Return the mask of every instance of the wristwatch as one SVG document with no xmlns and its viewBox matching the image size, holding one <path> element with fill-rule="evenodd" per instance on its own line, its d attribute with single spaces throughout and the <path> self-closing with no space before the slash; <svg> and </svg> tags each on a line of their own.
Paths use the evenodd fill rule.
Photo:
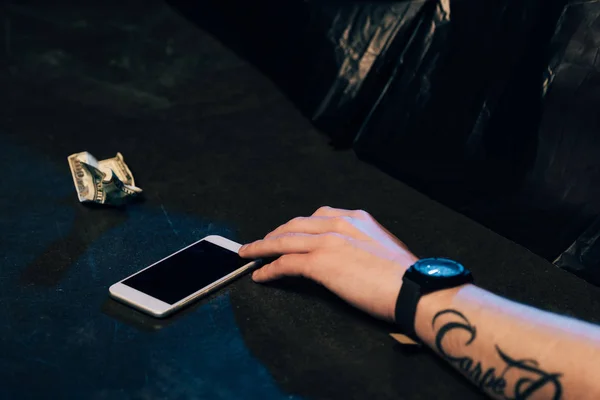
<svg viewBox="0 0 600 400">
<path fill-rule="evenodd" d="M 455 261 L 444 258 L 426 258 L 418 261 L 405 272 L 403 279 L 403 283 L 398 297 L 395 310 L 395 322 L 404 334 L 418 341 L 415 329 L 415 316 L 418 302 L 422 296 L 437 291 L 459 286 L 473 281 L 472 274 L 461 264 Z"/>
</svg>

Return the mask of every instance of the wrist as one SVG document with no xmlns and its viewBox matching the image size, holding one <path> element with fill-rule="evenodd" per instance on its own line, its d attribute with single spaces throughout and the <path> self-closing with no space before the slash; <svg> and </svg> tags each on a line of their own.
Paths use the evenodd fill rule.
<svg viewBox="0 0 600 400">
<path fill-rule="evenodd" d="M 445 258 L 424 258 L 414 264 L 404 273 L 402 286 L 397 299 L 395 313 L 395 322 L 404 334 L 414 339 L 420 337 L 418 327 L 424 327 L 424 311 L 430 308 L 423 306 L 433 303 L 443 304 L 444 301 L 452 301 L 447 297 L 457 292 L 449 289 L 459 287 L 474 280 L 471 273 L 461 264 L 453 260 Z M 420 306 L 421 312 L 417 314 Z"/>
<path fill-rule="evenodd" d="M 417 306 L 415 317 L 415 330 L 419 339 L 426 343 L 432 343 L 434 339 L 434 334 L 431 323 L 436 313 L 444 309 L 450 308 L 454 302 L 454 300 L 460 290 L 468 286 L 472 286 L 472 283 L 459 286 L 434 292 L 422 296 Z"/>
<path fill-rule="evenodd" d="M 384 315 L 384 320 L 392 323 L 396 323 L 396 307 L 399 295 L 403 282 L 404 274 L 405 276 L 407 270 L 420 259 L 411 253 L 407 252 L 393 259 L 394 264 L 396 264 L 397 278 L 388 283 L 393 285 L 393 289 L 391 290 L 392 296 L 385 296 L 390 301 L 386 301 L 386 312 Z"/>
</svg>

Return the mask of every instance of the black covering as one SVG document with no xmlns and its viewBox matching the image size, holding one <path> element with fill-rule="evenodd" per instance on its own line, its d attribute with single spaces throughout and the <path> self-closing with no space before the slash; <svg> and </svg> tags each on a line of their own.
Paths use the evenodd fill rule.
<svg viewBox="0 0 600 400">
<path fill-rule="evenodd" d="M 263 0 L 250 3 L 239 0 L 214 0 L 194 3 L 181 0 L 170 0 L 185 16 L 213 34 L 221 41 L 258 66 L 272 79 L 279 84 L 302 111 L 307 116 L 332 138 L 336 145 L 349 147 L 379 96 L 398 66 L 398 61 L 408 58 L 407 50 L 421 52 L 413 46 L 426 46 L 426 30 L 437 29 L 432 23 L 446 21 L 447 2 L 427 1 L 311 1 L 296 0 L 288 1 Z"/>
<path fill-rule="evenodd" d="M 556 264 L 595 284 L 600 284 L 600 225 L 596 222 L 586 229 L 600 214 L 600 143 L 597 138 L 600 122 L 597 115 L 598 98 L 600 29 L 600 2 L 514 2 L 508 1 L 489 3 L 479 8 L 467 1 L 450 3 L 449 22 L 440 29 L 426 31 L 427 35 L 443 39 L 445 46 L 422 46 L 417 56 L 419 68 L 407 68 L 410 73 L 394 74 L 364 124 L 354 145 L 359 155 L 437 199 L 459 210 L 550 260 L 568 247 L 567 251 L 556 260 Z"/>
<path fill-rule="evenodd" d="M 410 115 L 410 108 L 419 107 L 419 93 L 425 97 L 430 96 L 426 81 L 436 63 L 444 53 L 443 46 L 447 38 L 447 24 L 450 19 L 448 2 L 428 1 L 391 2 L 352 2 L 342 5 L 337 2 L 312 2 L 307 47 L 308 61 L 306 78 L 308 83 L 305 90 L 312 103 L 304 105 L 309 117 L 324 131 L 331 136 L 337 146 L 350 145 L 381 99 L 391 81 L 396 77 L 402 81 L 412 96 L 404 98 L 399 104 L 410 107 L 403 111 L 403 115 Z"/>
<path fill-rule="evenodd" d="M 546 192 L 532 190 L 525 182 L 538 157 L 537 138 L 543 103 L 552 73 L 548 71 L 551 55 L 549 44 L 563 4 L 559 1 L 504 1 L 487 2 L 450 1 L 450 21 L 442 51 L 429 56 L 433 60 L 420 69 L 430 75 L 409 72 L 391 80 L 369 120 L 365 122 L 355 143 L 355 149 L 360 156 L 438 200 L 458 210 L 548 258 L 555 256 L 568 245 L 582 228 L 570 226 L 571 231 L 556 230 L 553 235 L 548 234 L 545 225 L 559 219 L 564 204 L 555 200 L 552 204 L 556 209 L 547 214 L 531 197 L 546 199 Z M 554 52 L 562 50 L 557 42 Z"/>
<path fill-rule="evenodd" d="M 579 227 L 589 223 L 600 214 L 600 140 L 598 136 L 600 129 L 600 119 L 598 114 L 600 74 L 598 70 L 600 63 L 600 1 L 573 3 L 563 11 L 560 27 L 555 37 L 555 44 L 566 51 L 557 54 L 553 61 L 554 77 L 539 138 L 539 156 L 536 161 L 534 179 L 542 185 L 551 196 L 546 204 L 565 204 L 567 212 L 564 218 L 567 223 Z M 554 263 L 600 286 L 600 219 L 595 220 Z"/>
<path fill-rule="evenodd" d="M 565 269 L 590 282 L 600 286 L 600 220 L 597 220 L 563 253 L 554 261 L 555 265 Z"/>
</svg>

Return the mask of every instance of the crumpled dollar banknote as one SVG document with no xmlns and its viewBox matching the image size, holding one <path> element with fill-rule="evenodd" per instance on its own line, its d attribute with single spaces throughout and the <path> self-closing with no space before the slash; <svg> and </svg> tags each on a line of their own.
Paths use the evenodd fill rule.
<svg viewBox="0 0 600 400">
<path fill-rule="evenodd" d="M 121 205 L 127 200 L 138 196 L 142 193 L 142 189 L 135 186 L 135 182 L 131 171 L 125 163 L 122 154 L 118 153 L 114 158 L 107 159 L 99 161 L 88 152 L 81 152 L 69 155 L 68 160 L 79 201 L 83 203 L 88 202 L 110 205 Z"/>
</svg>

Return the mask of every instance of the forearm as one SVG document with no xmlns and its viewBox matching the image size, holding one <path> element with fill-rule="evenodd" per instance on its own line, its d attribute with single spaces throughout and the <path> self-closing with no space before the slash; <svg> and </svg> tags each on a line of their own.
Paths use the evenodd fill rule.
<svg viewBox="0 0 600 400">
<path fill-rule="evenodd" d="M 594 325 L 545 312 L 504 299 L 471 285 L 434 293 L 423 297 L 418 305 L 416 319 L 416 329 L 420 338 L 442 357 L 488 394 L 497 398 L 524 399 L 600 399 L 600 328 Z"/>
</svg>

